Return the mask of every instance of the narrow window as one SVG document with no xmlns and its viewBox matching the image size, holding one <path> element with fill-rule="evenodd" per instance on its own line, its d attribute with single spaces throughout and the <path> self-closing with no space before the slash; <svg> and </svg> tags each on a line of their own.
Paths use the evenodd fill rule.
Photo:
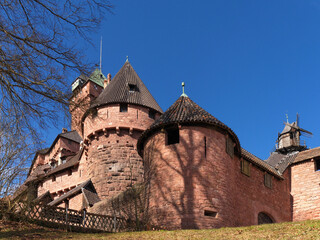
<svg viewBox="0 0 320 240">
<path fill-rule="evenodd" d="M 123 103 L 121 104 L 120 105 L 120 112 L 127 112 L 128 110 L 128 104 Z"/>
<path fill-rule="evenodd" d="M 209 210 L 204 210 L 204 216 L 215 217 L 217 216 L 217 212 Z"/>
<path fill-rule="evenodd" d="M 72 174 L 72 170 L 70 168 L 68 171 L 68 176 L 71 176 Z"/>
<path fill-rule="evenodd" d="M 207 153 L 207 144 L 206 137 L 204 137 L 204 153 L 206 159 Z"/>
<path fill-rule="evenodd" d="M 228 155 L 232 158 L 234 157 L 234 143 L 230 137 L 228 136 L 230 135 L 227 135 L 226 140 L 226 151 Z"/>
<path fill-rule="evenodd" d="M 264 185 L 269 188 L 272 188 L 272 175 L 268 173 L 267 172 L 264 176 Z"/>
<path fill-rule="evenodd" d="M 179 128 L 177 127 L 174 127 L 166 129 L 166 134 L 167 136 L 166 135 L 167 145 L 169 145 L 179 143 Z"/>
<path fill-rule="evenodd" d="M 156 111 L 152 109 L 149 109 L 149 118 L 155 119 Z"/>
<path fill-rule="evenodd" d="M 315 166 L 315 171 L 320 171 L 320 158 L 314 160 Z"/>
<path fill-rule="evenodd" d="M 52 182 L 55 182 L 56 180 L 56 176 L 54 174 L 52 177 Z"/>
<path fill-rule="evenodd" d="M 241 163 L 241 172 L 246 175 L 249 176 L 250 176 L 250 163 L 248 161 L 244 160 L 242 160 Z"/>
</svg>

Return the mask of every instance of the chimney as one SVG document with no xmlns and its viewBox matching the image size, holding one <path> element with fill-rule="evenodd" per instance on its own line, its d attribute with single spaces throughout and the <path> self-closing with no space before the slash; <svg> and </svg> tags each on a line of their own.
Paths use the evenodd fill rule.
<svg viewBox="0 0 320 240">
<path fill-rule="evenodd" d="M 107 79 L 104 80 L 104 88 L 106 88 L 107 84 L 108 86 L 111 81 L 111 76 L 110 72 L 107 76 Z"/>
<path fill-rule="evenodd" d="M 65 133 L 69 131 L 65 128 L 62 128 L 62 133 Z"/>
</svg>

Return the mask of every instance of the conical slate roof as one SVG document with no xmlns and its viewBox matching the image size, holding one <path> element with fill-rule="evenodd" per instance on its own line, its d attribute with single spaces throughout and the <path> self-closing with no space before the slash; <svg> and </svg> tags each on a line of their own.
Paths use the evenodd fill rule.
<svg viewBox="0 0 320 240">
<path fill-rule="evenodd" d="M 138 140 L 138 147 L 139 153 L 143 145 L 145 139 L 154 132 L 163 127 L 169 125 L 176 124 L 203 125 L 211 125 L 216 126 L 225 130 L 232 136 L 235 142 L 238 147 L 238 150 L 240 150 L 240 144 L 238 139 L 235 133 L 228 127 L 223 123 L 195 103 L 188 97 L 185 95 L 181 95 L 178 99 L 174 104 L 170 106 L 168 110 L 147 129 Z"/>
<path fill-rule="evenodd" d="M 128 61 L 127 61 L 115 76 L 110 83 L 97 98 L 93 103 L 92 107 L 100 106 L 112 103 L 128 103 L 135 104 L 147 107 L 155 110 L 161 113 L 163 112 L 158 104 L 148 90 L 131 65 Z"/>
</svg>

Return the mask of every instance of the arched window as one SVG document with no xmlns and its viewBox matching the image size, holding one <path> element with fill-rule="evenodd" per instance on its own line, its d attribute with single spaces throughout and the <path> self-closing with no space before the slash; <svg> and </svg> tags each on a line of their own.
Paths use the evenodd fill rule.
<svg viewBox="0 0 320 240">
<path fill-rule="evenodd" d="M 266 213 L 260 212 L 258 215 L 258 222 L 259 226 L 261 224 L 265 224 L 274 223 L 274 220 L 268 215 Z"/>
</svg>

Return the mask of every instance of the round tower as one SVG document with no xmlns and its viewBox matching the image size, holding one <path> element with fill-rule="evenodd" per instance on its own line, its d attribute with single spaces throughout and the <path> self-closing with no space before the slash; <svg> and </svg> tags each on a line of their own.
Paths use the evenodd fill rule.
<svg viewBox="0 0 320 240">
<path fill-rule="evenodd" d="M 90 108 L 83 117 L 83 124 L 82 128 L 87 157 L 84 173 L 91 180 L 95 187 L 100 198 L 103 199 L 117 195 L 129 187 L 143 179 L 143 166 L 141 157 L 137 154 L 136 145 L 137 141 L 143 131 L 149 127 L 163 112 L 128 61 L 124 65 L 93 103 Z"/>
<path fill-rule="evenodd" d="M 170 107 L 170 108 L 143 133 L 138 142 L 138 151 L 144 160 L 146 182 L 149 188 L 149 213 L 153 224 L 157 226 L 168 226 L 172 229 L 184 228 L 210 228 L 235 225 L 235 200 L 234 196 L 235 178 L 234 166 L 240 162 L 236 160 L 241 152 L 239 140 L 232 130 L 200 107 L 184 94 Z"/>
</svg>

